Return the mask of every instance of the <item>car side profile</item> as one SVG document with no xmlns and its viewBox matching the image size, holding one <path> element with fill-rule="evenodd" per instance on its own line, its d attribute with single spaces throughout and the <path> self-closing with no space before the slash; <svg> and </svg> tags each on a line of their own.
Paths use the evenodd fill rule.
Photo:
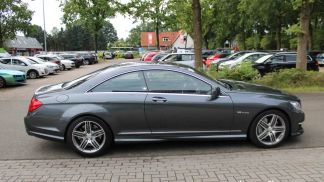
<svg viewBox="0 0 324 182">
<path fill-rule="evenodd" d="M 253 68 L 257 69 L 262 76 L 270 72 L 277 71 L 281 69 L 289 69 L 294 68 L 296 67 L 297 53 L 292 52 L 288 52 L 286 53 L 278 53 L 266 59 L 263 59 L 258 61 L 253 64 Z M 307 70 L 312 71 L 319 71 L 319 65 L 317 61 L 312 59 L 308 54 L 307 59 Z"/>
<path fill-rule="evenodd" d="M 15 85 L 26 82 L 26 74 L 23 72 L 14 70 L 10 70 L 4 69 L 0 66 L 0 88 L 3 88 L 10 85 Z"/>
<path fill-rule="evenodd" d="M 35 79 L 36 78 L 45 76 L 49 74 L 49 72 L 45 65 L 39 64 L 36 63 L 31 61 L 24 57 L 17 57 L 0 58 L 0 66 L 6 69 L 21 71 L 25 73 L 26 73 L 27 77 L 31 79 Z"/>
<path fill-rule="evenodd" d="M 30 135 L 46 139 L 59 141 L 68 143 L 78 154 L 85 156 L 95 156 L 102 155 L 115 142 L 129 142 L 175 140 L 219 139 L 232 138 L 248 139 L 257 146 L 268 148 L 280 145 L 289 137 L 299 135 L 303 133 L 302 123 L 305 117 L 301 107 L 300 99 L 293 95 L 287 94 L 275 89 L 247 83 L 227 80 L 214 80 L 203 74 L 187 66 L 164 64 L 127 63 L 107 67 L 69 82 L 45 86 L 38 89 L 31 100 L 27 116 L 25 118 L 26 131 Z"/>
<path fill-rule="evenodd" d="M 194 53 L 171 53 L 159 59 L 158 62 L 166 62 L 179 64 L 184 65 L 191 66 L 189 67 L 194 67 Z"/>
</svg>

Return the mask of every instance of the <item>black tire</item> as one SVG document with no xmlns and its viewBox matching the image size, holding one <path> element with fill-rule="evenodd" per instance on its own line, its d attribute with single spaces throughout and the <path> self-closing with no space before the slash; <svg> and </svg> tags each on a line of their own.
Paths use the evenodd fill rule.
<svg viewBox="0 0 324 182">
<path fill-rule="evenodd" d="M 69 127 L 67 132 L 66 139 L 67 143 L 71 146 L 74 151 L 80 155 L 86 157 L 96 157 L 105 154 L 105 153 L 109 147 L 110 148 L 112 144 L 112 139 L 113 139 L 111 131 L 107 124 L 101 120 L 95 117 L 89 116 L 83 116 L 73 121 Z M 78 145 L 83 145 L 81 141 L 80 144 L 79 144 L 76 138 L 72 136 L 73 131 L 82 125 L 84 121 L 88 121 L 92 122 L 92 126 L 100 126 L 104 131 L 104 135 L 101 136 L 106 138 L 104 139 L 102 138 L 99 142 L 99 144 L 101 140 L 101 148 L 96 151 L 92 152 L 86 152 L 81 150 Z M 84 134 L 84 139 L 78 138 L 79 139 L 83 141 L 87 138 L 85 137 L 89 137 L 88 134 Z M 89 147 L 90 149 L 92 144 L 92 142 L 86 144 L 85 148 Z M 94 140 L 89 138 L 86 140 Z M 95 139 L 97 143 L 99 141 Z M 94 148 L 93 144 L 92 148 Z M 89 146 L 90 143 L 90 147 Z"/>
<path fill-rule="evenodd" d="M 1 76 L 0 78 L 0 88 L 2 88 L 6 87 L 6 82 Z"/>
<path fill-rule="evenodd" d="M 62 64 L 62 70 L 66 70 L 66 68 L 64 64 Z"/>
<path fill-rule="evenodd" d="M 33 70 L 32 70 L 28 72 L 28 77 L 31 79 L 35 79 L 39 76 L 38 75 L 37 71 Z"/>
<path fill-rule="evenodd" d="M 286 115 L 280 111 L 276 110 L 268 110 L 258 115 L 254 120 L 249 129 L 248 137 L 252 143 L 259 147 L 266 148 L 272 148 L 280 146 L 281 144 L 285 142 L 289 135 L 290 131 L 290 124 L 288 119 Z M 279 128 L 281 123 L 281 128 L 285 127 L 285 131 L 281 133 L 279 132 L 274 134 L 272 129 L 269 128 L 271 128 L 275 128 L 272 126 L 270 127 L 270 123 L 269 119 L 267 119 L 272 116 L 270 115 L 276 115 L 279 121 L 279 122 L 277 127 Z M 268 129 L 264 129 L 263 133 L 264 132 L 268 134 L 265 134 L 269 136 L 263 140 L 270 140 L 269 143 L 260 141 L 259 137 L 261 138 L 260 136 L 263 132 L 260 133 L 260 126 L 263 124 L 259 124 L 263 118 L 268 118 L 263 121 L 269 121 Z M 275 139 L 278 134 L 278 139 L 271 143 L 271 136 L 276 136 L 274 137 Z M 258 135 L 259 132 L 259 136 L 258 138 Z"/>
</svg>

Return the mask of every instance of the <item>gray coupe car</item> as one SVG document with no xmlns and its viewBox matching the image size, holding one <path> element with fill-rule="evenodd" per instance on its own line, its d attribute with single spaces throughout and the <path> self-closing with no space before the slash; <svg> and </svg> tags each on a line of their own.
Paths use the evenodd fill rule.
<svg viewBox="0 0 324 182">
<path fill-rule="evenodd" d="M 72 81 L 58 84 L 41 87 L 35 93 L 31 101 L 28 113 L 25 119 L 25 125 L 28 134 L 41 138 L 66 142 L 78 153 L 84 156 L 97 156 L 103 154 L 115 142 L 176 140 L 217 139 L 233 138 L 248 139 L 257 146 L 266 148 L 275 147 L 281 144 L 290 136 L 295 136 L 303 133 L 302 123 L 305 115 L 301 109 L 300 99 L 295 96 L 270 88 L 242 82 L 226 80 L 215 80 L 191 68 L 178 65 L 162 64 L 126 63 L 107 67 Z"/>
</svg>

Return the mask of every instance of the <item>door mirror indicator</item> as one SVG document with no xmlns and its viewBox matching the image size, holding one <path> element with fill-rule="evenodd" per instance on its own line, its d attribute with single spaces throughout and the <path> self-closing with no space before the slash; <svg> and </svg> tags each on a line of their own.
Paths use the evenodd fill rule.
<svg viewBox="0 0 324 182">
<path fill-rule="evenodd" d="M 210 100 L 214 100 L 218 98 L 221 94 L 221 91 L 219 87 L 217 87 L 213 89 L 211 95 Z"/>
</svg>

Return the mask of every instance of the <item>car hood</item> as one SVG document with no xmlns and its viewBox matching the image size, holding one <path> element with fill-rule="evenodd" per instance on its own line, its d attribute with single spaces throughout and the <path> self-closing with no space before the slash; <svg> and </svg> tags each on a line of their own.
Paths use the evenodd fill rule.
<svg viewBox="0 0 324 182">
<path fill-rule="evenodd" d="M 4 74 L 17 75 L 25 75 L 25 73 L 20 71 L 14 70 L 6 70 L 0 69 L 0 74 Z"/>
<path fill-rule="evenodd" d="M 226 80 L 221 80 L 219 81 L 224 82 L 230 85 L 231 85 L 231 90 L 233 91 L 244 92 L 248 92 L 264 94 L 273 94 L 286 96 L 293 100 L 299 100 L 299 98 L 297 96 L 284 92 L 280 90 L 260 85 L 249 83 L 244 82 L 240 81 Z"/>
</svg>

